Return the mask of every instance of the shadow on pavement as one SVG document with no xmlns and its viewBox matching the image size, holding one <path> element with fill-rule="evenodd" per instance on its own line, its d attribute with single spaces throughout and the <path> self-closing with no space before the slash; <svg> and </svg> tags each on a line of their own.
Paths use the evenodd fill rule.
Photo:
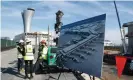
<svg viewBox="0 0 133 80">
<path fill-rule="evenodd" d="M 17 69 L 9 67 L 7 68 L 1 68 L 1 72 L 4 74 L 8 74 L 13 75 L 20 78 L 25 78 L 23 77 L 25 76 L 20 73 L 18 73 Z"/>
<path fill-rule="evenodd" d="M 9 64 L 13 64 L 17 62 L 17 60 L 13 60 L 15 61 L 9 62 Z"/>
</svg>

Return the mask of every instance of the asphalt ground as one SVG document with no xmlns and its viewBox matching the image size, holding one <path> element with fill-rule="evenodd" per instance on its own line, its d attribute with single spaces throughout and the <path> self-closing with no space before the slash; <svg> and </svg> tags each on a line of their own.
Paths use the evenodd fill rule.
<svg viewBox="0 0 133 80">
<path fill-rule="evenodd" d="M 13 49 L 1 52 L 1 80 L 25 80 L 24 77 L 24 71 L 22 71 L 20 75 L 17 71 L 17 51 L 15 48 Z M 54 73 L 50 74 L 41 74 L 35 75 L 34 73 L 34 78 L 31 80 L 49 80 L 47 79 L 52 80 L 54 80 L 58 78 L 59 73 Z M 72 73 L 62 73 L 60 77 L 60 80 L 77 80 Z M 36 59 L 34 62 L 35 64 Z M 36 54 L 35 56 L 37 57 Z"/>
<path fill-rule="evenodd" d="M 24 77 L 24 71 L 22 71 L 20 75 L 17 71 L 17 51 L 15 47 L 14 49 L 12 49 L 5 51 L 1 52 L 1 80 L 25 80 Z M 114 65 L 110 65 L 105 63 L 103 63 L 102 75 L 102 79 L 104 80 L 133 80 L 133 76 L 127 75 L 125 75 L 123 74 L 120 79 L 118 79 L 117 75 L 117 71 L 115 66 Z M 34 78 L 31 80 L 54 80 L 58 78 L 59 73 L 52 73 L 50 74 L 41 74 L 35 75 L 34 73 Z M 61 80 L 77 80 L 73 74 L 71 73 L 62 73 L 60 79 Z M 85 80 L 90 80 L 88 76 L 87 75 L 83 76 L 87 79 Z M 35 64 L 36 59 L 34 62 Z M 95 79 L 98 80 L 100 79 Z M 36 54 L 35 56 L 37 56 Z M 52 77 L 49 77 L 50 76 Z"/>
<path fill-rule="evenodd" d="M 120 78 L 117 77 L 117 70 L 115 65 L 111 65 L 106 63 L 103 63 L 102 77 L 103 80 L 133 80 L 133 75 L 122 74 Z"/>
</svg>

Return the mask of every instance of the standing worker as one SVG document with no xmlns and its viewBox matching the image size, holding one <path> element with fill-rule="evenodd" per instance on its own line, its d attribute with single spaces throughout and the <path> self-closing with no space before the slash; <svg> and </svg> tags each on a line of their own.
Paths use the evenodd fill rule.
<svg viewBox="0 0 133 80">
<path fill-rule="evenodd" d="M 34 59 L 33 48 L 31 44 L 31 41 L 28 39 L 26 39 L 26 43 L 24 49 L 25 52 L 24 53 L 25 68 L 25 79 L 28 78 L 30 79 L 33 78 L 33 61 Z M 28 77 L 28 71 L 31 71 L 30 72 L 30 77 Z M 29 70 L 29 69 L 30 69 L 31 70 Z"/>
<path fill-rule="evenodd" d="M 22 54 L 23 50 L 22 46 L 24 45 L 24 41 L 22 40 L 20 40 L 18 44 L 17 42 L 17 46 L 18 54 L 17 52 L 18 64 L 18 72 L 20 73 L 21 70 L 23 70 L 23 55 Z"/>
</svg>

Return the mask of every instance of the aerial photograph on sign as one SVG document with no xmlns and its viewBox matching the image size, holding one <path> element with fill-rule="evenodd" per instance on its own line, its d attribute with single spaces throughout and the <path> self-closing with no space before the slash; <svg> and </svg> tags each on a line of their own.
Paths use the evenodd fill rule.
<svg viewBox="0 0 133 80">
<path fill-rule="evenodd" d="M 103 56 L 104 40 L 105 26 L 105 22 L 106 14 L 102 14 L 104 15 L 101 15 L 94 17 L 83 20 L 77 22 L 62 26 L 59 39 L 58 41 L 58 45 L 57 56 L 59 55 L 60 63 L 64 66 L 71 69 L 79 71 L 99 77 L 101 76 L 102 62 Z"/>
</svg>

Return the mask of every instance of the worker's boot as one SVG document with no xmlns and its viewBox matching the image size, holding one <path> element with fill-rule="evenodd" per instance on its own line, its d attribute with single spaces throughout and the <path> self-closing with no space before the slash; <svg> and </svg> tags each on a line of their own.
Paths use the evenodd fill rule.
<svg viewBox="0 0 133 80">
<path fill-rule="evenodd" d="M 18 69 L 18 73 L 20 73 L 20 69 Z"/>
<path fill-rule="evenodd" d="M 29 78 L 27 74 L 24 78 L 27 79 Z"/>
<path fill-rule="evenodd" d="M 34 78 L 33 77 L 33 74 L 30 74 L 30 79 Z"/>
</svg>

